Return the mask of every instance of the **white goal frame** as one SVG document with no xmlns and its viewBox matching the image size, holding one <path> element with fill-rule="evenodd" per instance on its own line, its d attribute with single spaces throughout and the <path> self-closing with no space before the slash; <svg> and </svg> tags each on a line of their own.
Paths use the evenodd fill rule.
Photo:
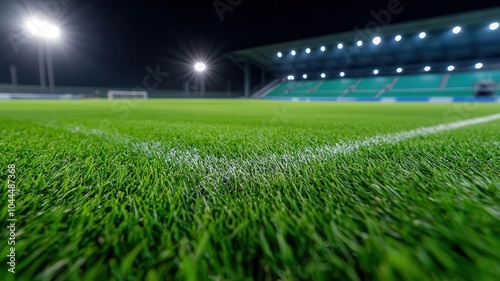
<svg viewBox="0 0 500 281">
<path fill-rule="evenodd" d="M 120 98 L 130 99 L 135 98 L 144 99 L 148 99 L 148 95 L 147 91 L 131 91 L 115 90 L 111 90 L 107 92 L 107 96 L 109 100 Z"/>
</svg>

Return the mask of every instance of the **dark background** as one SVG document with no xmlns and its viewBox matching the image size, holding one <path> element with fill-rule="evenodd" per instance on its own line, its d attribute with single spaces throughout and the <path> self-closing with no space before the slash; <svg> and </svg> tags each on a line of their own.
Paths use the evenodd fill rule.
<svg viewBox="0 0 500 281">
<path fill-rule="evenodd" d="M 62 32 L 61 39 L 51 45 L 53 53 L 56 85 L 71 86 L 92 86 L 133 87 L 142 85 L 142 78 L 148 74 L 146 67 L 158 68 L 170 74 L 157 88 L 182 88 L 182 83 L 192 76 L 192 63 L 197 60 L 206 60 L 209 64 L 211 74 L 207 86 L 207 90 L 224 90 L 229 79 L 234 88 L 241 88 L 242 73 L 233 63 L 225 58 L 225 53 L 245 48 L 353 30 L 356 26 L 362 28 L 372 19 L 370 12 L 386 9 L 389 0 L 349 1 L 306 0 L 299 1 L 267 0 L 216 0 L 220 3 L 232 2 L 235 6 L 232 11 L 226 11 L 221 20 L 214 6 L 215 0 L 186 0 L 182 1 L 136 0 L 38 0 L 31 1 L 10 0 L 0 0 L 0 83 L 10 83 L 10 64 L 17 65 L 19 84 L 39 84 L 36 39 L 26 39 L 23 26 L 27 16 L 42 13 L 60 25 Z M 443 0 L 400 0 L 404 8 L 403 12 L 393 17 L 392 23 L 396 23 L 490 7 L 499 6 L 498 0 L 455 1 Z"/>
</svg>

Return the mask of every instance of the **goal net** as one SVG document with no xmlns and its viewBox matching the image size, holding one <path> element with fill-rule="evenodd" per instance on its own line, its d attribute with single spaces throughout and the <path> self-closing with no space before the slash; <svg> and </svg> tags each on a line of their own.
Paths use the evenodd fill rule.
<svg viewBox="0 0 500 281">
<path fill-rule="evenodd" d="M 125 91 L 111 90 L 107 92 L 108 99 L 147 99 L 149 94 L 145 91 Z"/>
</svg>

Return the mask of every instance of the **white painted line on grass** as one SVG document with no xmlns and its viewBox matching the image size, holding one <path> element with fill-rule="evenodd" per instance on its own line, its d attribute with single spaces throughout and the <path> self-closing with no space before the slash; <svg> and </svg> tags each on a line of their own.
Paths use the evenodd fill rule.
<svg viewBox="0 0 500 281">
<path fill-rule="evenodd" d="M 162 143 L 153 141 L 143 142 L 137 142 L 129 137 L 117 134 L 105 134 L 102 130 L 86 129 L 80 126 L 69 129 L 70 131 L 104 137 L 111 140 L 115 143 L 130 147 L 135 151 L 162 161 L 173 170 L 183 173 L 191 173 L 203 175 L 202 185 L 206 188 L 207 184 L 216 186 L 223 182 L 238 183 L 242 184 L 241 179 L 275 176 L 285 172 L 298 173 L 309 167 L 308 163 L 328 160 L 337 155 L 346 155 L 365 148 L 381 145 L 392 145 L 405 140 L 432 135 L 438 133 L 490 122 L 500 119 L 500 113 L 487 116 L 443 124 L 390 134 L 384 134 L 357 141 L 350 141 L 317 147 L 309 147 L 301 151 L 290 152 L 285 154 L 279 154 L 273 153 L 262 156 L 255 156 L 247 155 L 247 157 L 228 158 L 224 156 L 219 157 L 203 153 L 196 149 L 185 150 L 176 148 L 168 148 Z"/>
</svg>

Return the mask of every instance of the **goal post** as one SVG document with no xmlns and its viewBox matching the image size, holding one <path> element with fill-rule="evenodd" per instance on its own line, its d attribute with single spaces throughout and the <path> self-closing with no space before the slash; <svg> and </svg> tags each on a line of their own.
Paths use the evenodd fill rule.
<svg viewBox="0 0 500 281">
<path fill-rule="evenodd" d="M 145 91 L 131 91 L 115 90 L 111 90 L 107 92 L 108 99 L 148 99 L 148 93 Z"/>
</svg>

